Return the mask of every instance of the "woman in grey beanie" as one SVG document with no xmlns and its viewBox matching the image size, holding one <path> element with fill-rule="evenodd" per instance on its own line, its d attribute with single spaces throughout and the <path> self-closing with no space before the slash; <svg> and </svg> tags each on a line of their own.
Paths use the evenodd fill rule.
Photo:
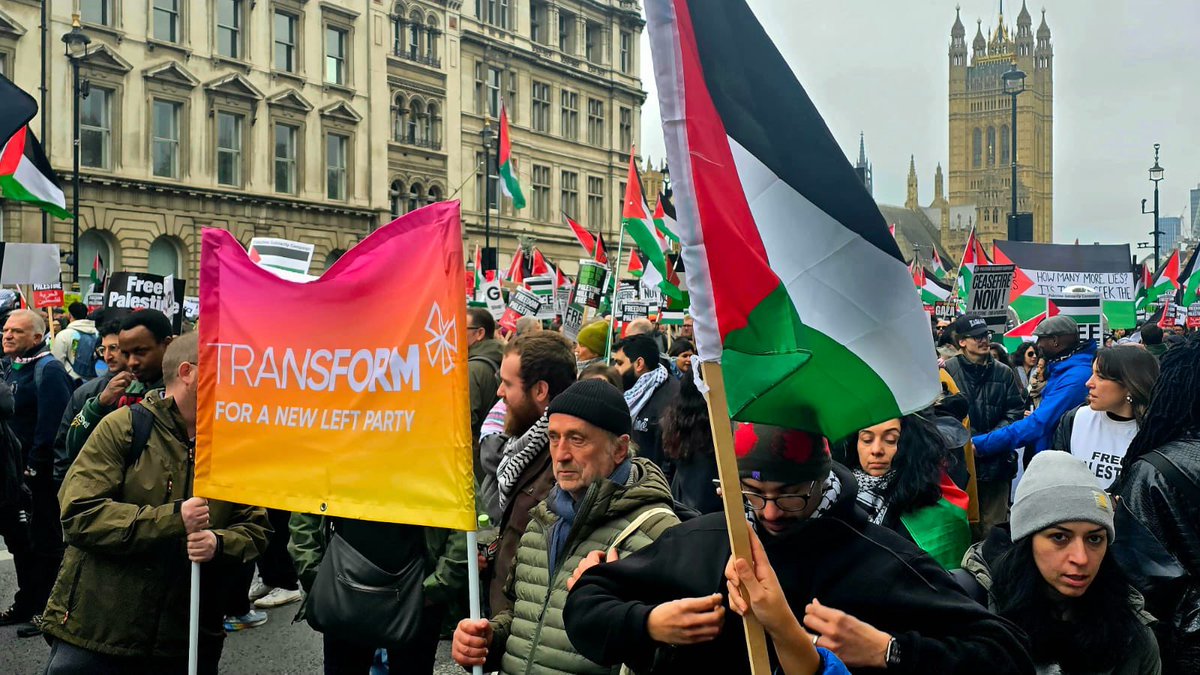
<svg viewBox="0 0 1200 675">
<path fill-rule="evenodd" d="M 1064 452 L 1041 452 L 1033 458 L 1018 486 L 1009 524 L 995 527 L 986 540 L 969 548 L 962 565 L 978 586 L 976 596 L 998 614 L 1018 625 L 1029 637 L 1038 674 L 1075 673 L 1126 675 L 1156 675 L 1162 671 L 1158 647 L 1149 625 L 1154 619 L 1143 610 L 1143 598 L 1131 587 L 1107 549 L 1115 537 L 1112 498 L 1100 488 L 1094 475 L 1083 462 Z"/>
</svg>

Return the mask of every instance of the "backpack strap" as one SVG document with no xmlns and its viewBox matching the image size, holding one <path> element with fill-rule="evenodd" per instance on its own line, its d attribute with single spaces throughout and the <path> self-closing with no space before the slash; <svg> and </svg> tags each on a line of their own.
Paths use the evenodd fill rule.
<svg viewBox="0 0 1200 675">
<path fill-rule="evenodd" d="M 40 387 L 44 378 L 44 371 L 54 357 L 51 355 L 46 355 L 39 359 L 35 364 L 34 373 L 35 391 L 40 391 Z"/>
<path fill-rule="evenodd" d="M 614 551 L 628 538 L 637 531 L 640 526 L 651 517 L 657 515 L 676 515 L 672 509 L 665 507 L 656 507 L 645 510 L 641 513 L 625 528 L 620 532 L 607 549 L 606 553 Z"/>
<path fill-rule="evenodd" d="M 1200 503 L 1200 487 L 1180 469 L 1176 463 L 1157 449 L 1146 453 L 1142 458 L 1156 468 L 1168 481 L 1172 485 L 1183 492 L 1186 496 L 1188 501 L 1194 504 Z"/>
<path fill-rule="evenodd" d="M 485 356 L 479 355 L 471 356 L 468 358 L 468 362 L 483 362 L 488 364 L 498 373 L 500 366 L 493 360 Z"/>
<path fill-rule="evenodd" d="M 154 416 L 148 409 L 139 402 L 129 406 L 132 420 L 132 439 L 125 463 L 126 469 L 133 467 L 137 462 L 147 446 L 152 430 L 154 422 Z"/>
</svg>

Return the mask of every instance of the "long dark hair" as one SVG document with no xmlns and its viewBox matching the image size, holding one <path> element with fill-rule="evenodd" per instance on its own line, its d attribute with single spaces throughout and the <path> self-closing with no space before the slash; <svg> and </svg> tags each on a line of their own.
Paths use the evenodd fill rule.
<svg viewBox="0 0 1200 675">
<path fill-rule="evenodd" d="M 1170 348 L 1161 357 L 1159 375 L 1150 394 L 1150 400 L 1134 437 L 1122 461 L 1122 476 L 1127 475 L 1132 464 L 1145 454 L 1200 428 L 1200 337 L 1192 335 L 1183 344 Z M 1118 491 L 1115 484 L 1111 491 Z"/>
<path fill-rule="evenodd" d="M 1134 640 L 1145 631 L 1140 620 L 1130 604 L 1130 588 L 1127 580 L 1114 559 L 1107 555 L 1101 563 L 1095 579 L 1084 594 L 1077 598 L 1054 597 L 1035 563 L 1031 534 L 1014 543 L 990 565 L 993 579 L 992 594 L 995 599 L 997 613 L 1020 627 L 1030 638 L 1034 662 L 1038 664 L 1057 663 L 1065 674 L 1107 672 L 1125 659 Z"/>
<path fill-rule="evenodd" d="M 695 386 L 694 375 L 689 370 L 680 381 L 680 390 L 678 396 L 665 410 L 660 420 L 661 437 L 664 454 L 672 460 L 687 460 L 693 453 L 710 454 L 714 453 L 707 404 L 703 396 Z"/>
<path fill-rule="evenodd" d="M 896 454 L 893 458 L 891 468 L 893 476 L 881 496 L 888 508 L 884 525 L 889 525 L 898 520 L 901 515 L 923 507 L 935 504 L 941 499 L 942 491 L 940 486 L 941 476 L 949 457 L 945 442 L 931 421 L 920 414 L 910 414 L 901 418 L 901 430 Z M 840 444 L 841 463 L 849 469 L 861 469 L 857 445 L 859 436 L 856 432 Z"/>
<path fill-rule="evenodd" d="M 1036 344 L 1032 342 L 1024 342 L 1013 352 L 1012 359 L 1012 365 L 1014 369 L 1018 367 L 1025 368 L 1025 363 L 1026 357 L 1029 351 L 1034 351 L 1036 358 L 1037 350 Z M 1032 372 L 1032 367 L 1028 372 Z M 1035 365 L 1036 368 L 1036 360 Z"/>
<path fill-rule="evenodd" d="M 1159 373 L 1159 364 L 1157 359 L 1143 348 L 1131 345 L 1103 348 L 1097 351 L 1094 362 L 1096 369 L 1103 378 L 1117 382 L 1128 390 L 1137 423 L 1141 426 L 1150 402 L 1151 393 Z"/>
</svg>

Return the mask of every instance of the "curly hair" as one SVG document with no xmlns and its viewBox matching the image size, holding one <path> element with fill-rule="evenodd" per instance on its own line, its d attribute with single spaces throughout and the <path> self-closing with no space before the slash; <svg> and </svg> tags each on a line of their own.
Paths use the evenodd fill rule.
<svg viewBox="0 0 1200 675">
<path fill-rule="evenodd" d="M 710 454 L 714 453 L 707 403 L 695 385 L 693 373 L 687 372 L 681 380 L 679 394 L 663 413 L 660 420 L 663 451 L 668 458 L 678 461 L 686 460 L 695 453 Z"/>
<path fill-rule="evenodd" d="M 890 467 L 895 475 L 881 495 L 888 506 L 885 525 L 893 524 L 902 515 L 923 507 L 935 504 L 942 498 L 941 477 L 951 458 L 945 442 L 932 422 L 921 414 L 910 414 L 901 418 L 901 430 L 897 451 Z M 862 469 L 857 448 L 858 435 L 856 432 L 839 444 L 839 461 L 849 469 Z"/>
<path fill-rule="evenodd" d="M 1019 540 L 1000 554 L 990 566 L 993 579 L 992 595 L 996 601 L 996 613 L 1020 627 L 1030 638 L 1035 663 L 1057 663 L 1064 673 L 1108 672 L 1125 658 L 1135 638 L 1145 630 L 1129 601 L 1129 583 L 1115 560 L 1108 556 L 1102 561 L 1095 578 L 1085 594 L 1077 598 L 1054 598 L 1037 566 L 1030 535 Z M 1064 612 L 1064 601 L 1069 609 Z"/>
<path fill-rule="evenodd" d="M 1150 394 L 1150 398 L 1135 435 L 1122 461 L 1122 476 L 1127 475 L 1131 466 L 1145 454 L 1180 438 L 1186 434 L 1200 429 L 1200 336 L 1193 334 L 1182 344 L 1169 349 L 1161 357 L 1159 375 Z M 1114 485 L 1110 490 L 1117 493 L 1119 485 Z"/>
</svg>

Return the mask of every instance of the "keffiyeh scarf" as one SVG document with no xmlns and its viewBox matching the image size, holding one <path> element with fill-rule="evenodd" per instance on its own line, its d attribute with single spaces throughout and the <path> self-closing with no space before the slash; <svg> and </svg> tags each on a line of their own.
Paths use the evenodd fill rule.
<svg viewBox="0 0 1200 675">
<path fill-rule="evenodd" d="M 548 447 L 548 414 L 543 414 L 532 427 L 519 437 L 510 439 L 505 445 L 497 470 L 497 482 L 499 490 L 499 504 L 501 509 L 505 508 L 510 494 L 517 481 L 527 466 Z"/>
<path fill-rule="evenodd" d="M 878 477 L 869 475 L 861 469 L 854 469 L 853 473 L 859 487 L 856 499 L 860 506 L 866 511 L 868 518 L 872 523 L 881 524 L 886 516 L 888 505 L 884 502 L 883 494 L 890 482 L 893 475 L 890 471 L 886 474 Z"/>
<path fill-rule="evenodd" d="M 657 368 L 640 376 L 633 386 L 623 394 L 630 411 L 631 418 L 635 419 L 654 393 L 670 376 L 666 368 L 660 364 Z"/>
</svg>

